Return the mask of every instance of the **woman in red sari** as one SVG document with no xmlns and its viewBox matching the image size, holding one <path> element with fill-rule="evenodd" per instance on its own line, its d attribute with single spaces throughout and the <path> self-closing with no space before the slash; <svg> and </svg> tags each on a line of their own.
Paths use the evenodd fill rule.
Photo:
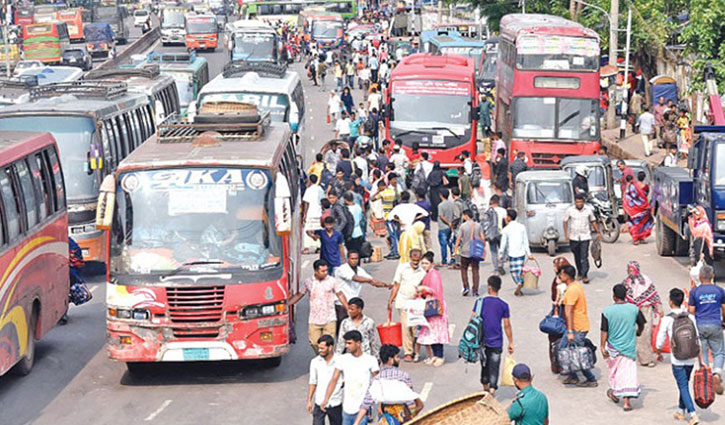
<svg viewBox="0 0 725 425">
<path fill-rule="evenodd" d="M 629 232 L 635 246 L 643 242 L 650 235 L 654 225 L 654 220 L 650 204 L 648 198 L 649 187 L 643 182 L 646 176 L 644 172 L 639 172 L 636 181 L 628 175 L 626 187 L 623 198 L 623 207 L 628 217 Z"/>
</svg>

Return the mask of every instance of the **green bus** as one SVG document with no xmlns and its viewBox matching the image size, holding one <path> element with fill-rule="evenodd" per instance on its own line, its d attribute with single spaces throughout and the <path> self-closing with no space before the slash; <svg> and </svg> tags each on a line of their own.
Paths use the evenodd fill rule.
<svg viewBox="0 0 725 425">
<path fill-rule="evenodd" d="M 347 20 L 357 17 L 357 0 L 260 0 L 254 1 L 244 2 L 242 15 L 247 19 L 274 20 L 284 20 L 296 24 L 299 13 L 306 8 L 313 6 L 323 7 L 327 11 L 341 14 L 343 18 Z"/>
</svg>

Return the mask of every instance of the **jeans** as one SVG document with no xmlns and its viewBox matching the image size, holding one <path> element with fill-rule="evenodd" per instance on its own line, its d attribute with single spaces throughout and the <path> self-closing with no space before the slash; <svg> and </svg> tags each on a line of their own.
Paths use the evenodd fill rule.
<svg viewBox="0 0 725 425">
<path fill-rule="evenodd" d="M 329 425 L 341 425 L 343 416 L 342 415 L 342 406 L 340 405 L 333 407 L 328 407 L 324 413 L 317 404 L 315 405 L 312 412 L 313 420 L 313 425 L 325 425 L 325 417 L 327 417 L 329 421 Z"/>
<path fill-rule="evenodd" d="M 574 255 L 575 261 L 575 265 L 577 270 L 577 274 L 583 278 L 588 277 L 589 265 L 588 254 L 589 256 L 589 248 L 590 240 L 578 241 L 570 240 L 570 248 Z"/>
<path fill-rule="evenodd" d="M 431 346 L 433 353 L 434 356 L 439 358 L 443 358 L 444 354 L 443 353 L 443 344 L 432 344 Z"/>
<path fill-rule="evenodd" d="M 705 363 L 710 367 L 709 356 L 709 351 L 712 351 L 714 363 L 712 367 L 713 373 L 722 374 L 723 365 L 725 361 L 725 347 L 723 339 L 723 331 L 720 324 L 699 324 L 697 327 L 699 335 L 700 343 L 702 350 L 702 356 Z"/>
<path fill-rule="evenodd" d="M 583 345 L 587 332 L 583 332 L 573 331 L 574 337 L 573 343 Z M 582 374 L 583 374 L 587 381 L 596 381 L 596 378 L 590 370 L 582 370 Z M 559 347 L 561 348 L 566 347 L 569 341 L 566 334 L 561 339 Z M 575 379 L 579 379 L 576 372 L 569 375 L 570 378 Z"/>
<path fill-rule="evenodd" d="M 679 391 L 679 397 L 678 406 L 681 410 L 685 410 L 689 413 L 695 412 L 695 409 L 689 388 L 689 381 L 693 367 L 692 365 L 686 366 L 674 366 L 673 364 L 672 369 Z"/>
<path fill-rule="evenodd" d="M 480 380 L 481 384 L 494 389 L 498 389 L 498 379 L 503 347 L 490 347 L 486 346 L 484 349 L 486 362 L 481 361 L 481 367 L 482 365 Z"/>
<path fill-rule="evenodd" d="M 343 412 L 342 417 L 342 424 L 345 425 L 353 425 L 357 416 L 357 413 L 352 415 L 347 413 Z M 361 420 L 360 425 L 367 425 L 368 421 L 368 417 L 366 416 Z"/>
<path fill-rule="evenodd" d="M 492 241 L 488 241 L 492 257 L 494 272 L 498 272 L 498 271 L 502 266 L 500 261 L 498 252 L 500 245 L 500 238 Z"/>
<path fill-rule="evenodd" d="M 389 219 L 386 223 L 386 228 L 391 241 L 391 253 L 398 254 L 398 242 L 399 238 L 398 229 L 397 223 Z"/>
<path fill-rule="evenodd" d="M 450 251 L 452 257 L 453 257 L 453 241 L 451 237 L 452 230 L 450 228 L 438 230 L 438 238 L 440 246 L 441 252 L 442 264 L 448 264 L 448 251 Z M 451 259 L 451 264 L 453 264 L 453 258 Z"/>
</svg>

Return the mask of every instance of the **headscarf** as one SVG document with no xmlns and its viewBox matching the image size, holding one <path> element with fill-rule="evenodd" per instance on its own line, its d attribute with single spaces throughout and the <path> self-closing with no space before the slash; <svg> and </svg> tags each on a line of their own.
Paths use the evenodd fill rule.
<svg viewBox="0 0 725 425">
<path fill-rule="evenodd" d="M 714 243 L 712 229 L 705 210 L 701 205 L 695 206 L 695 210 L 688 218 L 688 223 L 690 232 L 695 239 L 702 238 L 707 245 L 711 259 L 713 255 L 713 245 Z"/>
<path fill-rule="evenodd" d="M 658 310 L 661 308 L 661 300 L 656 288 L 651 280 L 645 275 L 641 274 L 639 262 L 635 261 L 630 261 L 627 266 L 628 276 L 621 283 L 627 287 L 627 293 L 626 300 L 640 307 L 653 307 Z"/>
<path fill-rule="evenodd" d="M 557 273 L 565 266 L 570 264 L 568 260 L 562 256 L 554 258 L 553 263 L 556 269 Z M 551 296 L 552 302 L 555 302 L 557 298 L 558 292 L 556 287 L 558 283 L 557 280 L 557 276 L 554 276 L 551 287 Z"/>
<path fill-rule="evenodd" d="M 419 249 L 423 252 L 426 252 L 423 234 L 425 227 L 424 223 L 420 222 L 417 222 L 410 226 L 401 234 L 398 246 L 400 258 L 400 264 L 404 264 L 410 261 L 409 253 L 413 249 Z"/>
</svg>

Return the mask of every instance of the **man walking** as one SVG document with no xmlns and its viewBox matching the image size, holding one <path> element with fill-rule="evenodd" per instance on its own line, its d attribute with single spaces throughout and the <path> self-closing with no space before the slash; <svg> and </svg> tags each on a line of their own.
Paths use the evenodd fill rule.
<svg viewBox="0 0 725 425">
<path fill-rule="evenodd" d="M 377 357 L 381 345 L 376 328 L 375 323 L 373 319 L 363 314 L 364 302 L 360 297 L 355 297 L 348 300 L 348 316 L 342 322 L 338 333 L 339 336 L 335 350 L 338 354 L 342 354 L 345 347 L 343 340 L 343 336 L 348 332 L 354 330 L 359 331 L 363 337 L 361 348 L 364 353 Z"/>
<path fill-rule="evenodd" d="M 713 362 L 712 369 L 717 394 L 723 394 L 722 371 L 725 360 L 725 350 L 722 325 L 723 321 L 723 312 L 725 312 L 725 290 L 713 283 L 714 271 L 711 265 L 705 265 L 700 269 L 699 277 L 701 284 L 690 292 L 688 303 L 689 312 L 695 316 L 702 352 L 702 360 L 710 367 L 709 351 L 712 351 Z"/>
<path fill-rule="evenodd" d="M 607 390 L 607 395 L 613 403 L 618 403 L 621 397 L 624 401 L 623 411 L 632 411 L 631 398 L 637 398 L 641 390 L 637 374 L 636 349 L 637 337 L 641 335 L 644 329 L 645 318 L 637 306 L 626 301 L 627 289 L 623 284 L 618 284 L 613 287 L 613 295 L 614 303 L 603 310 L 601 321 L 601 353 L 607 363 L 609 370 L 608 376 L 610 389 Z"/>
<path fill-rule="evenodd" d="M 343 337 L 347 353 L 339 356 L 334 361 L 335 370 L 328 386 L 326 394 L 320 406 L 327 406 L 333 394 L 338 381 L 342 374 L 344 390 L 342 404 L 343 418 L 342 425 L 352 425 L 355 421 L 372 378 L 379 373 L 379 367 L 376 358 L 362 352 L 362 335 L 358 330 L 348 331 Z M 363 425 L 367 424 L 366 418 L 359 423 Z M 326 408 L 320 407 L 325 412 Z"/>
<path fill-rule="evenodd" d="M 499 262 L 503 262 L 504 256 L 508 256 L 509 265 L 509 269 L 513 281 L 516 286 L 515 296 L 523 296 L 521 289 L 523 285 L 522 271 L 524 262 L 527 257 L 533 259 L 530 250 L 526 227 L 522 224 L 516 221 L 517 214 L 514 209 L 507 210 L 506 225 L 502 231 L 501 245 L 499 254 L 500 258 Z"/>
<path fill-rule="evenodd" d="M 560 348 L 564 348 L 570 343 L 583 345 L 586 336 L 590 328 L 587 310 L 587 304 L 583 288 L 575 279 L 576 271 L 572 265 L 567 265 L 562 267 L 559 273 L 559 280 L 567 285 L 565 293 L 564 300 L 567 329 L 566 337 L 561 339 Z M 595 377 L 590 370 L 586 369 L 581 371 L 587 380 L 580 382 L 576 372 L 572 373 L 568 378 L 562 382 L 566 385 L 576 385 L 579 387 L 596 387 L 598 384 Z"/>
<path fill-rule="evenodd" d="M 333 338 L 329 335 L 322 335 L 317 341 L 319 355 L 311 360 L 310 365 L 309 388 L 307 402 L 307 410 L 313 417 L 313 425 L 325 425 L 325 416 L 329 421 L 329 425 L 342 425 L 342 382 L 338 382 L 335 387 L 328 403 L 325 407 L 325 412 L 320 407 L 325 397 L 325 393 L 335 370 L 334 366 L 335 354 Z"/>
<path fill-rule="evenodd" d="M 344 240 L 342 234 L 334 228 L 335 220 L 332 216 L 328 216 L 323 219 L 323 229 L 307 232 L 308 235 L 315 240 L 320 242 L 320 259 L 325 261 L 331 270 L 329 270 L 332 274 L 336 268 L 343 264 L 344 252 L 343 244 Z"/>
<path fill-rule="evenodd" d="M 512 185 L 515 189 L 516 177 L 519 173 L 529 170 L 525 160 L 525 152 L 517 152 L 515 159 L 510 166 Z"/>
<path fill-rule="evenodd" d="M 310 304 L 308 326 L 308 333 L 309 341 L 314 351 L 317 353 L 319 349 L 317 345 L 318 339 L 323 335 L 334 335 L 336 322 L 335 303 L 335 298 L 339 299 L 343 306 L 347 309 L 347 300 L 342 292 L 340 283 L 333 277 L 328 275 L 328 263 L 324 260 L 318 259 L 313 263 L 314 275 L 306 280 L 301 291 L 289 298 L 289 304 L 294 305 L 306 294 L 310 293 Z"/>
<path fill-rule="evenodd" d="M 393 174 L 389 178 L 387 186 L 382 179 L 378 182 L 378 192 L 372 197 L 371 202 L 380 199 L 382 203 L 383 210 L 386 227 L 390 241 L 391 249 L 390 253 L 385 256 L 386 259 L 392 259 L 396 260 L 400 258 L 398 251 L 398 240 L 399 236 L 397 223 L 393 219 L 390 213 L 394 206 L 395 201 L 398 197 L 398 194 L 396 186 L 397 182 Z"/>
<path fill-rule="evenodd" d="M 347 255 L 347 262 L 336 269 L 334 275 L 341 283 L 341 289 L 347 300 L 360 297 L 363 282 L 369 284 L 375 287 L 390 288 L 393 286 L 372 278 L 359 264 L 360 259 L 358 251 L 350 250 Z M 336 303 L 336 307 L 338 327 L 344 318 L 348 316 L 348 311 L 343 308 L 342 304 Z M 339 339 L 337 344 L 342 345 L 342 343 Z"/>
<path fill-rule="evenodd" d="M 482 224 L 484 235 L 489 244 L 494 271 L 494 273 L 501 275 L 505 274 L 502 264 L 499 258 L 499 248 L 501 240 L 503 226 L 502 225 L 503 221 L 507 214 L 505 209 L 499 207 L 499 199 L 498 195 L 493 195 L 490 199 L 489 204 L 489 208 L 483 215 L 482 220 Z"/>
<path fill-rule="evenodd" d="M 419 265 L 422 254 L 421 250 L 417 249 L 412 249 L 409 254 L 410 262 L 398 265 L 395 274 L 393 282 L 393 288 L 388 303 L 388 309 L 389 315 L 392 311 L 394 305 L 398 311 L 402 327 L 402 331 L 403 347 L 405 356 L 404 361 L 409 362 L 414 361 L 415 327 L 408 327 L 407 318 L 406 303 L 416 297 L 418 288 L 426 273 Z"/>
<path fill-rule="evenodd" d="M 498 387 L 498 380 L 501 357 L 503 349 L 503 330 L 509 343 L 507 347 L 509 354 L 513 354 L 514 348 L 512 330 L 510 322 L 510 312 L 508 304 L 498 296 L 501 286 L 501 280 L 499 276 L 492 275 L 488 279 L 488 296 L 476 299 L 473 309 L 473 315 L 478 315 L 483 319 L 485 340 L 484 345 L 485 356 L 481 356 L 482 365 L 480 380 L 484 390 L 494 394 Z"/>
<path fill-rule="evenodd" d="M 445 188 L 440 189 L 440 202 L 438 205 L 438 239 L 441 251 L 442 262 L 440 266 L 451 265 L 455 264 L 452 234 L 453 221 L 455 216 L 455 206 L 453 201 L 449 200 L 449 190 Z M 451 256 L 450 263 L 447 263 L 449 251 Z"/>
<path fill-rule="evenodd" d="M 654 146 L 657 137 L 656 133 L 655 116 L 650 112 L 650 108 L 646 108 L 637 121 L 644 149 L 645 156 L 649 157 Z"/>
<path fill-rule="evenodd" d="M 541 392 L 535 389 L 532 385 L 533 376 L 529 368 L 526 364 L 520 363 L 513 367 L 512 375 L 515 387 L 519 390 L 507 411 L 510 420 L 514 421 L 515 425 L 549 425 L 548 418 L 549 414 L 548 401 L 545 395 Z"/>
<path fill-rule="evenodd" d="M 363 242 L 364 230 L 363 226 L 364 214 L 361 207 L 355 202 L 353 191 L 347 191 L 344 196 L 345 206 L 353 219 L 352 232 L 349 238 L 344 242 L 349 252 L 350 250 L 359 252 Z"/>
<path fill-rule="evenodd" d="M 673 415 L 676 420 L 685 420 L 689 414 L 689 420 L 688 425 L 697 425 L 699 421 L 689 388 L 690 377 L 694 366 L 698 359 L 698 355 L 687 358 L 679 359 L 673 353 L 670 356 L 670 362 L 672 366 L 672 370 L 679 392 L 678 409 Z M 656 346 L 658 358 L 662 362 L 661 349 L 666 341 L 672 341 L 674 333 L 673 332 L 675 320 L 679 320 L 681 328 L 684 320 L 691 320 L 691 326 L 695 328 L 695 334 L 697 330 L 694 317 L 688 313 L 686 309 L 681 307 L 684 301 L 684 292 L 678 288 L 672 288 L 669 294 L 669 304 L 671 312 L 662 318 L 656 340 Z"/>
<path fill-rule="evenodd" d="M 574 254 L 576 267 L 578 272 L 578 279 L 582 279 L 583 283 L 589 283 L 588 273 L 589 269 L 589 246 L 591 239 L 590 223 L 593 226 L 599 238 L 601 237 L 592 208 L 585 204 L 586 195 L 578 193 L 575 197 L 575 205 L 568 208 L 565 213 L 563 225 L 564 229 L 565 239 L 569 241 L 571 250 Z"/>
<path fill-rule="evenodd" d="M 462 295 L 466 297 L 469 293 L 468 269 L 470 265 L 472 272 L 472 281 L 473 296 L 478 297 L 480 279 L 479 272 L 479 262 L 484 258 L 471 257 L 470 244 L 474 239 L 481 241 L 485 241 L 481 225 L 472 220 L 472 212 L 467 209 L 462 212 L 463 225 L 461 223 L 455 245 L 455 252 L 460 252 L 461 258 L 461 277 L 463 285 Z"/>
</svg>

